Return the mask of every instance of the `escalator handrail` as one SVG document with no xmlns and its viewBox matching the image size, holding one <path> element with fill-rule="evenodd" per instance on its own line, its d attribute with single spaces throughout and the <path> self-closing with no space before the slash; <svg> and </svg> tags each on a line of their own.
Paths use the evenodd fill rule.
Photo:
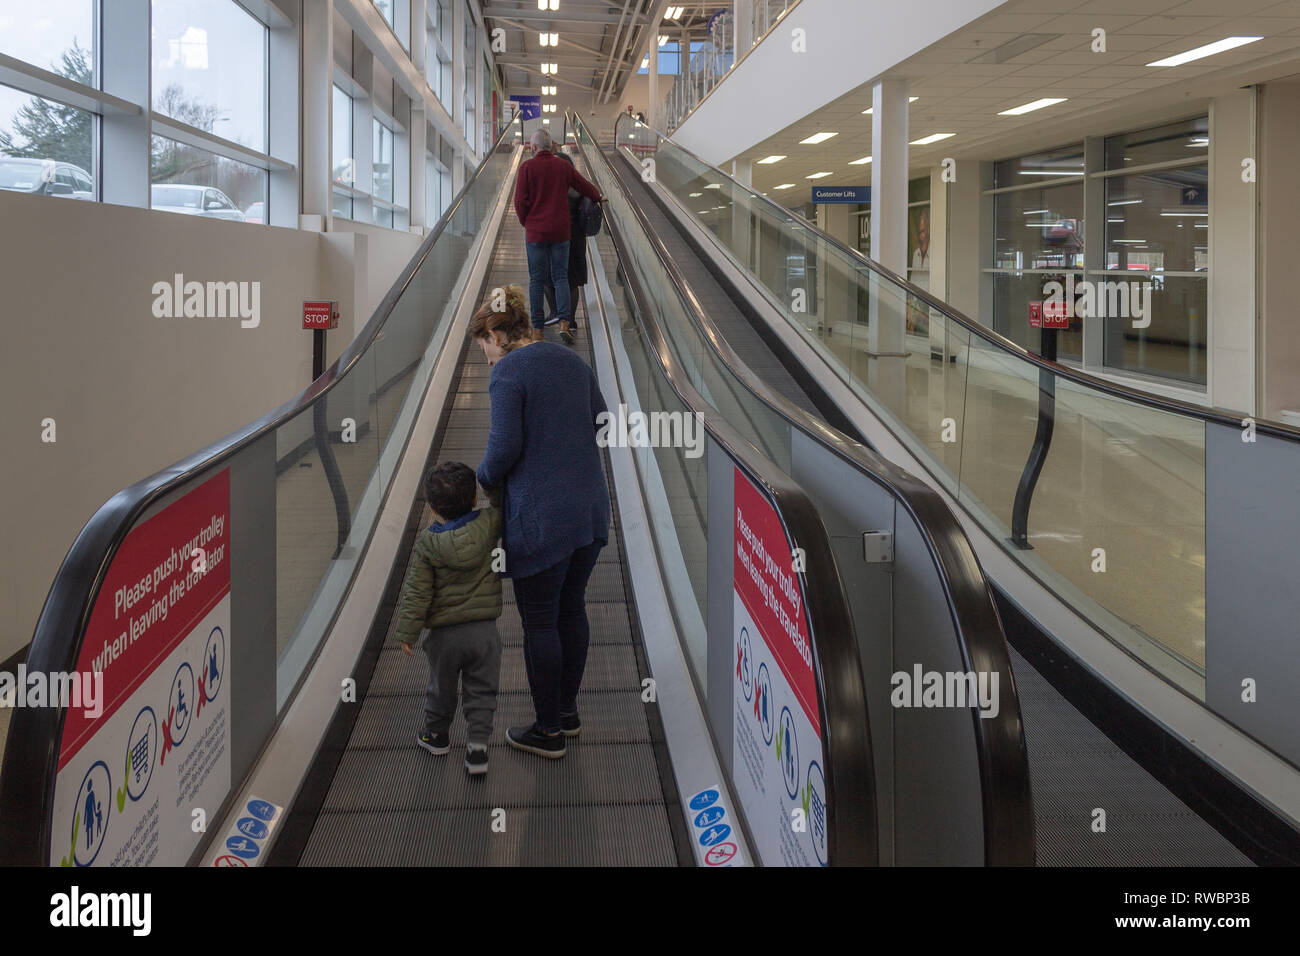
<svg viewBox="0 0 1300 956">
<path fill-rule="evenodd" d="M 817 688 L 826 748 L 826 800 L 832 816 L 827 861 L 839 865 L 877 865 L 879 858 L 877 807 L 873 751 L 859 649 L 855 640 L 848 598 L 826 528 L 814 504 L 800 486 L 753 445 L 702 397 L 678 362 L 659 323 L 645 303 L 652 301 L 634 270 L 623 269 L 639 327 L 647 332 L 648 342 L 671 388 L 685 407 L 696 413 L 711 436 L 774 502 L 795 546 L 804 549 L 805 570 L 800 576 L 818 662 Z M 628 248 L 613 217 L 607 216 L 604 221 L 622 257 Z M 590 169 L 592 164 L 579 139 L 577 148 Z M 858 794 L 859 800 L 843 798 L 845 794 Z"/>
<path fill-rule="evenodd" d="M 1199 405 L 1126 386 L 1047 359 L 1001 335 L 940 299 L 821 229 L 798 213 L 755 191 L 659 131 L 621 113 L 615 122 L 614 145 L 619 146 L 619 124 L 626 120 L 646 129 L 774 211 L 779 216 L 799 226 L 890 283 L 900 287 L 910 296 L 923 302 L 972 334 L 1014 357 L 1087 389 L 1164 412 L 1240 429 L 1246 416 L 1227 409 Z M 1300 428 L 1278 421 L 1252 418 L 1256 432 L 1291 441 L 1300 441 Z M 1062 272 L 1080 271 L 1063 268 Z"/>
<path fill-rule="evenodd" d="M 785 422 L 808 435 L 870 479 L 888 490 L 916 521 L 940 577 L 964 666 L 973 673 L 997 670 L 1007 676 L 998 718 L 985 719 L 972 710 L 980 767 L 987 863 L 1021 865 L 1033 862 L 1034 833 L 1028 762 L 1016 682 L 1002 625 L 990 587 L 967 536 L 941 496 L 932 487 L 786 399 L 754 374 L 714 327 L 681 270 L 616 173 L 614 177 L 659 260 L 676 285 L 694 324 L 736 378 Z"/>
<path fill-rule="evenodd" d="M 324 373 L 293 398 L 227 436 L 116 493 L 91 516 L 74 541 L 57 572 L 35 628 L 26 662 L 28 672 L 65 673 L 74 670 L 97 596 L 121 544 L 146 511 L 167 494 L 219 468 L 241 450 L 320 402 L 350 371 L 378 337 L 398 301 L 470 193 L 489 161 L 502 147 L 516 120 L 506 126 L 352 343 Z M 61 707 L 24 708 L 14 715 L 0 771 L 0 862 L 44 865 L 50 834 L 59 745 L 65 712 Z"/>
</svg>

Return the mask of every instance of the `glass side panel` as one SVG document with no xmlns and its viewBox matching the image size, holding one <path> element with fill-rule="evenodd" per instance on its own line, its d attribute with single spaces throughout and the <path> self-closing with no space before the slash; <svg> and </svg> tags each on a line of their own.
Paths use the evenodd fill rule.
<svg viewBox="0 0 1300 956">
<path fill-rule="evenodd" d="M 618 127 L 617 148 L 640 164 L 652 159 L 654 180 L 688 216 L 713 235 L 721 252 L 752 277 L 769 303 L 826 360 L 828 367 L 999 542 L 1011 538 L 1015 496 L 1038 430 L 1040 394 L 1055 391 L 1054 435 L 1031 501 L 1026 526 L 1029 550 L 1006 545 L 1011 555 L 1111 638 L 1193 693 L 1204 693 L 1204 426 L 1198 420 L 1148 408 L 1046 375 L 1012 349 L 988 341 L 847 250 L 641 124 L 623 122 Z M 1109 183 L 1120 198 L 1151 200 L 1152 213 L 1142 212 L 1153 242 L 1138 250 L 1108 230 L 1109 271 L 1124 272 L 1123 283 L 1150 282 L 1149 325 L 1135 329 L 1132 319 L 1105 319 L 1108 365 L 1204 382 L 1205 277 L 1166 275 L 1160 270 L 1202 272 L 1196 249 L 1205 231 L 1194 228 L 1204 217 L 1204 196 L 1179 193 L 1204 167 L 1184 167 L 1174 172 L 1138 173 Z M 1084 279 L 1109 273 L 1083 269 L 1083 183 L 1073 183 L 995 194 L 998 236 L 991 268 L 997 332 L 1037 351 L 1041 330 L 1031 325 L 1029 303 L 1042 300 L 1051 281 L 1074 286 L 1077 304 Z M 997 186 L 1084 174 L 1082 149 L 1075 146 L 997 164 Z M 1059 357 L 1080 357 L 1083 319 L 1076 312 L 1058 336 Z M 1107 572 L 1093 570 L 1094 554 L 1108 555 Z M 692 362 L 708 366 L 708 357 L 692 353 Z M 718 406 L 735 425 L 742 417 Z"/>
</svg>

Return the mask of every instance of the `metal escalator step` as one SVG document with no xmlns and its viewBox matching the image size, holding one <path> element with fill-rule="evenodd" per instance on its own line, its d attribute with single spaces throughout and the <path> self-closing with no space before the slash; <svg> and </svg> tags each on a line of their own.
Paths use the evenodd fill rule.
<svg viewBox="0 0 1300 956">
<path fill-rule="evenodd" d="M 633 651 L 630 645 L 619 643 L 590 643 L 588 650 L 582 686 L 583 690 L 598 691 L 640 690 L 640 681 Z M 408 657 L 401 648 L 390 642 L 381 650 L 372 676 L 367 698 L 378 695 L 423 693 L 427 678 L 428 668 L 423 652 L 417 651 L 415 657 Z M 503 648 L 499 688 L 502 692 L 528 689 L 522 646 L 512 645 Z"/>
<path fill-rule="evenodd" d="M 424 693 L 422 683 L 409 694 L 368 697 L 347 745 L 351 750 L 378 749 L 407 750 L 416 748 L 414 737 L 424 726 Z M 615 691 L 589 691 L 585 689 L 579 694 L 579 708 L 584 723 L 580 739 L 584 745 L 616 743 L 648 743 L 650 738 L 645 710 L 639 692 Z M 499 694 L 490 744 L 504 744 L 506 728 L 531 722 L 534 715 L 531 694 L 525 690 Z M 449 730 L 453 754 L 467 744 L 465 716 L 458 711 Z"/>
<path fill-rule="evenodd" d="M 675 866 L 670 829 L 662 804 L 634 805 L 507 809 L 505 832 L 493 832 L 488 808 L 384 813 L 323 813 L 318 821 L 316 836 L 301 865 L 401 866 L 434 865 L 490 866 L 552 866 L 560 864 L 584 866 Z"/>
<path fill-rule="evenodd" d="M 579 739 L 567 743 L 567 756 L 552 761 L 502 745 L 490 745 L 490 769 L 484 781 L 469 778 L 460 759 L 451 754 L 437 758 L 415 745 L 412 731 L 412 747 L 399 750 L 348 750 L 343 756 L 322 811 L 383 811 L 426 810 L 479 807 L 486 828 L 490 808 L 561 807 L 579 817 L 590 804 L 637 804 L 659 799 L 661 792 L 652 750 L 647 745 L 630 743 L 586 745 Z"/>
</svg>

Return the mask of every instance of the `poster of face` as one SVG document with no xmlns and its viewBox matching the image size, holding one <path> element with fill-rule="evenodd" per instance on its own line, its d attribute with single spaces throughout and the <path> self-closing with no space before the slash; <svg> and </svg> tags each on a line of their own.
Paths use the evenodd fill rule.
<svg viewBox="0 0 1300 956">
<path fill-rule="evenodd" d="M 930 270 L 930 214 L 928 205 L 910 207 L 908 221 L 908 250 L 909 260 L 908 279 L 915 285 L 928 291 Z M 927 336 L 929 329 L 929 310 L 925 302 L 909 297 L 906 322 L 907 332 Z"/>
</svg>

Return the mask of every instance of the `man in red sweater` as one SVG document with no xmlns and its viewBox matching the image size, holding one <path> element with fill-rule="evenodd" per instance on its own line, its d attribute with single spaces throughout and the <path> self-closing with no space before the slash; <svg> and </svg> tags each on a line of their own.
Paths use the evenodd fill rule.
<svg viewBox="0 0 1300 956">
<path fill-rule="evenodd" d="M 606 201 L 597 188 L 578 173 L 573 165 L 552 154 L 552 138 L 545 129 L 539 129 L 530 137 L 535 156 L 521 165 L 517 179 L 514 203 L 516 214 L 526 233 L 526 248 L 529 273 L 530 313 L 534 341 L 543 339 L 544 311 L 544 288 L 549 277 L 556 291 L 556 313 L 564 329 L 572 319 L 572 306 L 568 276 L 570 225 L 568 191 L 571 187 L 596 202 Z"/>
</svg>

